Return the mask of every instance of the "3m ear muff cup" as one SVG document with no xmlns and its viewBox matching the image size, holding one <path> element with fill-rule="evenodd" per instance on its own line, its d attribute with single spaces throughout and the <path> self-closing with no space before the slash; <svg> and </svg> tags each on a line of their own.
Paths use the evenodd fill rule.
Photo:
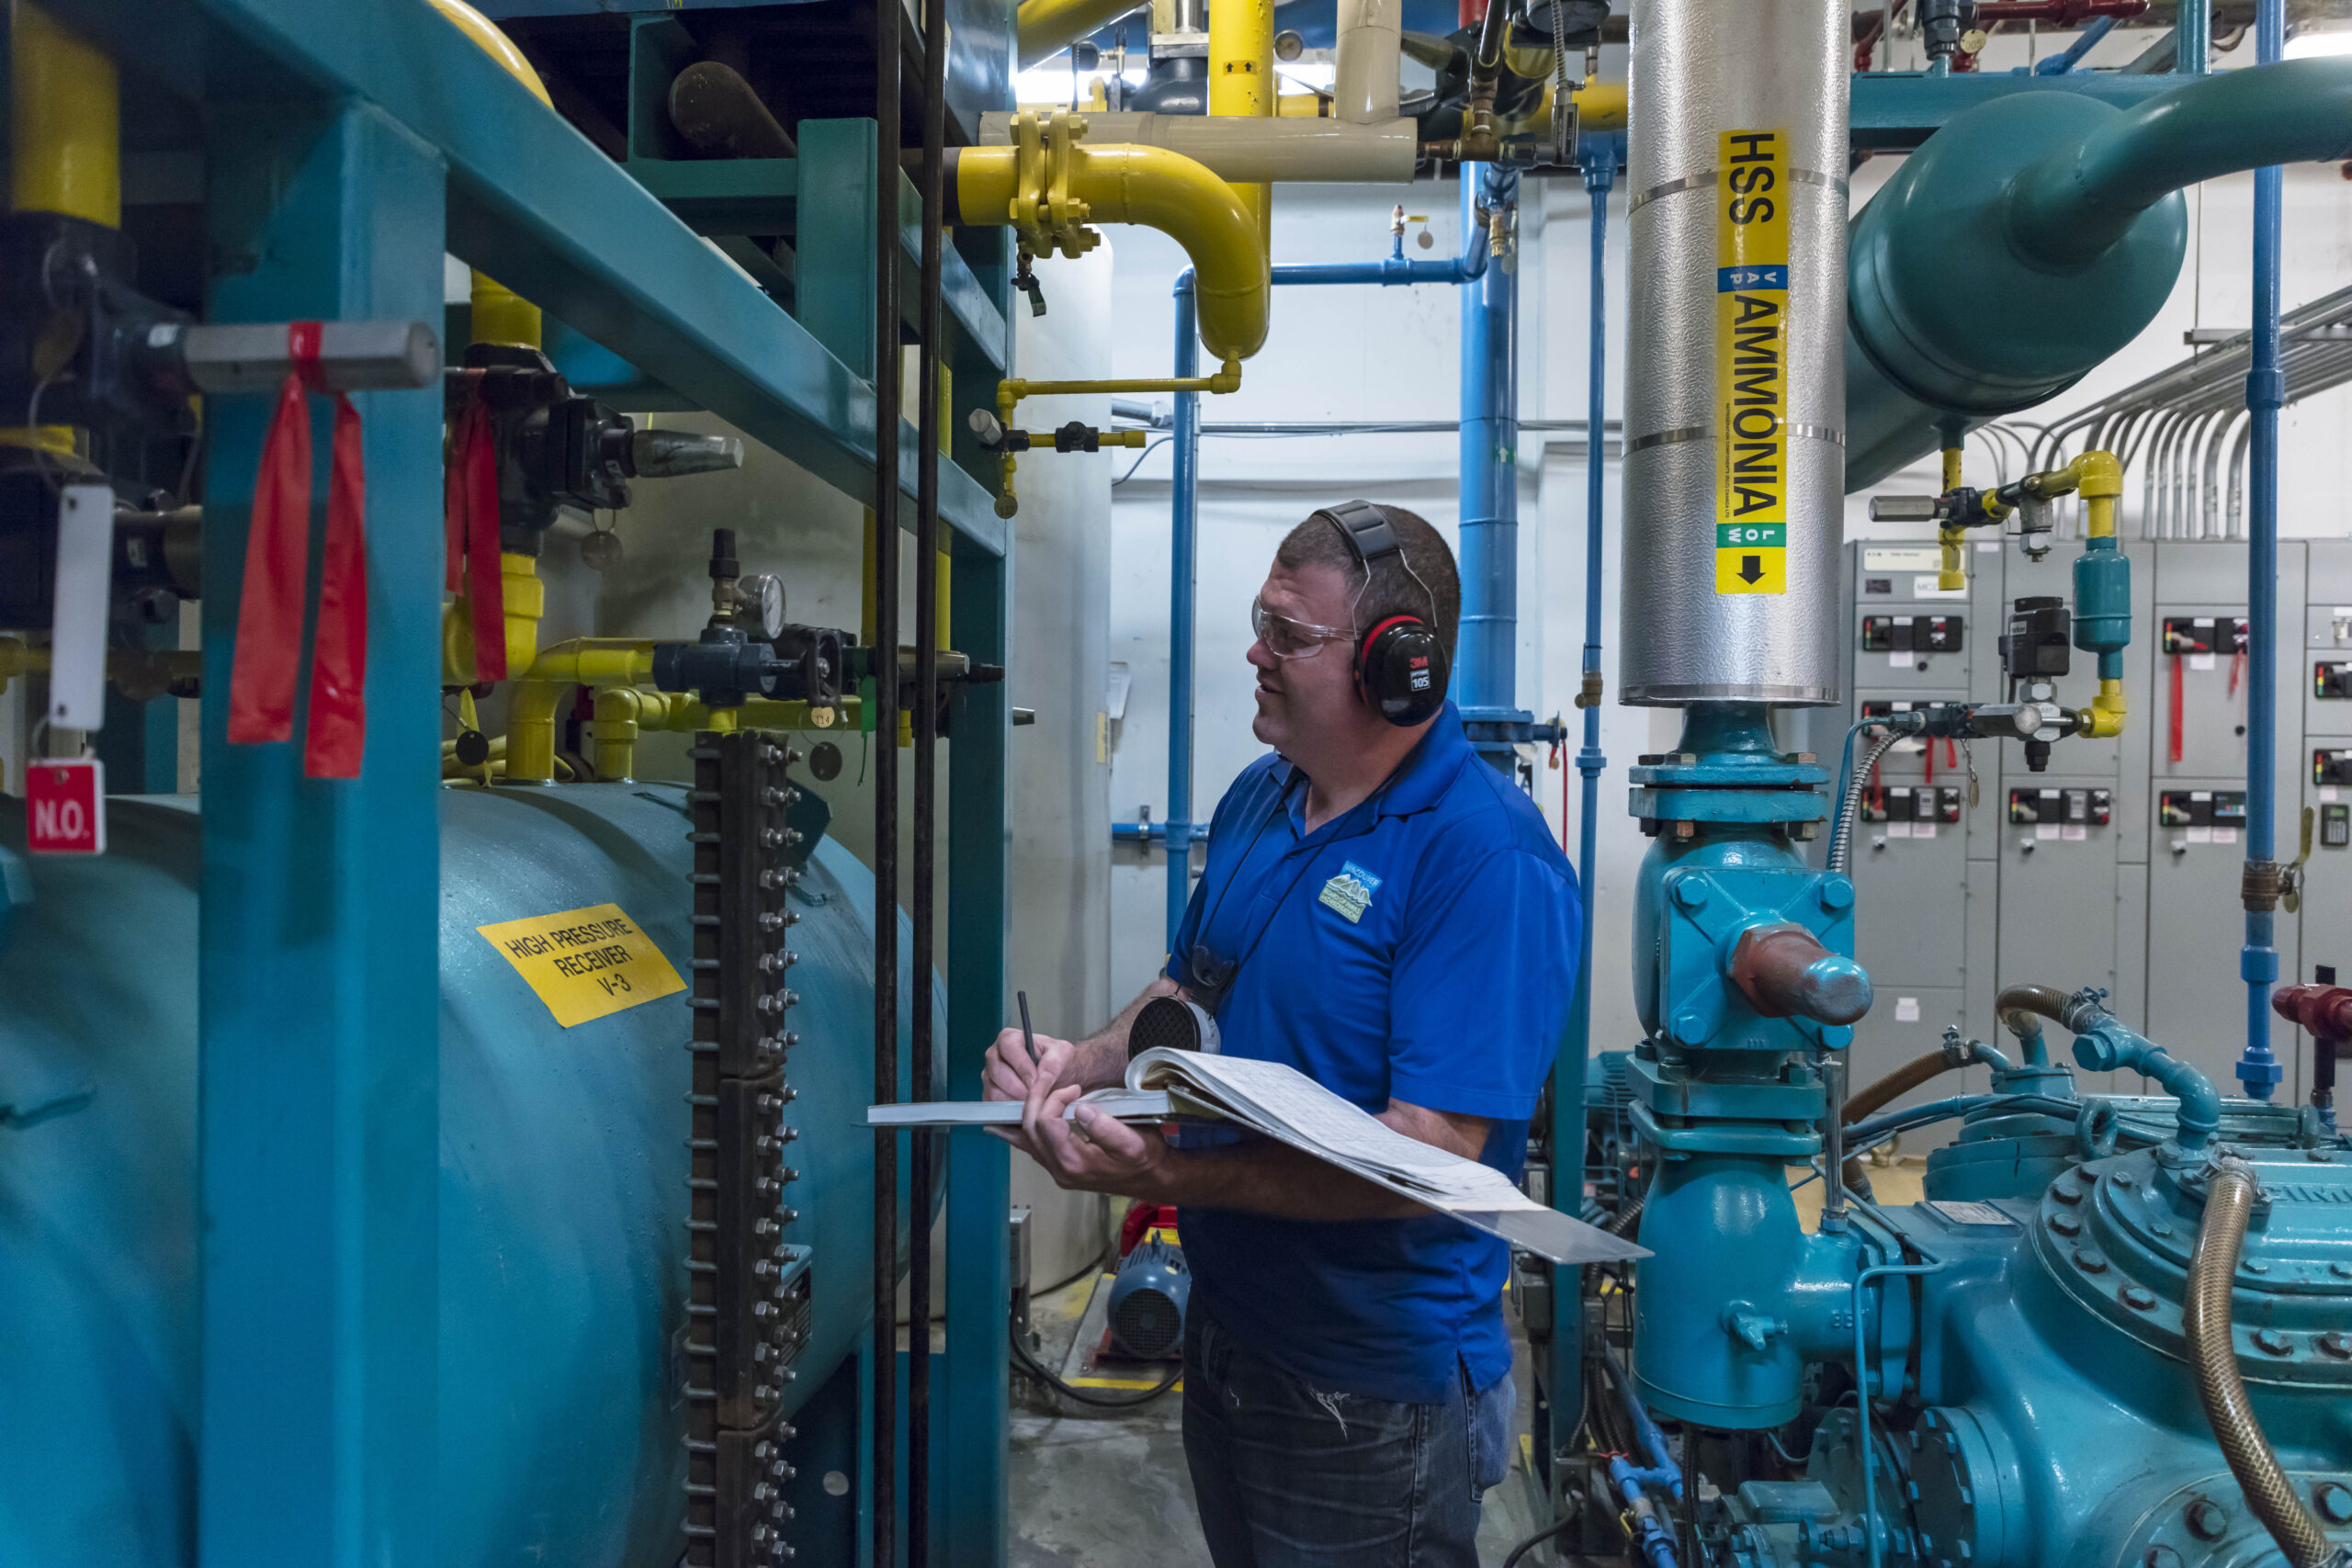
<svg viewBox="0 0 2352 1568">
<path fill-rule="evenodd" d="M 1366 700 L 1387 722 L 1399 727 L 1416 726 L 1434 716 L 1442 707 L 1449 682 L 1445 653 L 1434 631 L 1419 616 L 1401 615 L 1386 618 L 1371 628 L 1358 649 L 1355 676 Z"/>
<path fill-rule="evenodd" d="M 1437 716 L 1445 702 L 1450 678 L 1448 652 L 1428 620 L 1406 613 L 1386 617 L 1369 628 L 1356 649 L 1353 676 L 1365 700 L 1386 722 L 1400 727 L 1414 727 Z M 1317 514 L 1330 522 L 1355 556 L 1369 585 L 1374 561 L 1393 556 L 1429 598 L 1434 615 L 1436 599 L 1406 560 L 1393 524 L 1385 509 L 1359 499 L 1322 509 Z"/>
</svg>

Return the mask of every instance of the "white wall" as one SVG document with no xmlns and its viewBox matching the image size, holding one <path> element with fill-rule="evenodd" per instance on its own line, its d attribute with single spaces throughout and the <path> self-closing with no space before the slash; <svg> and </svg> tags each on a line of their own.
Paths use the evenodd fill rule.
<svg viewBox="0 0 2352 1568">
<path fill-rule="evenodd" d="M 1204 441 L 1198 601 L 1193 817 L 1203 821 L 1228 781 L 1261 750 L 1250 734 L 1247 604 L 1283 533 L 1319 504 L 1355 494 L 1409 506 L 1455 539 L 1455 441 L 1451 434 Z M 1204 420 L 1452 420 L 1457 413 L 1458 306 L 1451 288 L 1278 289 L 1269 344 L 1247 365 L 1239 394 L 1204 400 Z M 1166 818 L 1169 452 L 1159 449 L 1114 492 L 1111 656 L 1130 664 L 1136 681 L 1114 753 L 1110 798 L 1115 818 Z M 1575 734 L 1583 627 L 1585 467 L 1575 438 L 1529 434 L 1521 446 L 1521 624 L 1518 704 L 1543 717 L 1563 713 Z M 1520 287 L 1522 418 L 1581 418 L 1586 412 L 1589 202 L 1578 180 L 1526 181 Z M 2243 328 L 2250 319 L 2250 175 L 2190 190 L 2191 253 L 2171 300 L 2142 337 L 2065 396 L 2023 416 L 2040 422 L 2093 401 L 2187 356 L 2181 334 L 2193 325 Z M 1624 811 L 1626 770 L 1636 754 L 1670 744 L 1679 716 L 1615 705 L 1602 709 L 1602 748 L 1610 761 L 1599 794 L 1594 1040 L 1600 1046 L 1633 1039 L 1628 919 L 1634 871 L 1647 846 Z M 1458 187 L 1423 183 L 1408 187 L 1279 187 L 1275 205 L 1274 261 L 1362 260 L 1385 254 L 1390 205 L 1430 215 L 1440 243 L 1424 256 L 1454 254 Z M 2290 536 L 2341 535 L 2352 480 L 2352 390 L 2336 390 L 2288 410 L 2282 420 L 2281 532 Z M 2301 165 L 2287 171 L 2282 300 L 2289 309 L 2352 282 L 2352 191 L 2334 165 Z M 1183 259 L 1171 242 L 1147 231 L 1121 231 L 1113 374 L 1169 374 L 1171 280 Z M 1161 855 L 1122 845 L 1113 871 L 1113 993 L 1130 995 L 1156 972 L 1164 948 L 1165 868 Z M 1621 186 L 1609 213 L 1608 412 L 1623 412 L 1625 200 Z M 1602 673 L 1616 689 L 1619 477 L 1613 461 L 1606 471 Z M 1572 740 L 1560 773 L 1538 766 L 1535 796 L 1558 830 L 1565 774 L 1568 842 L 1579 829 Z M 1880 156 L 1854 173 L 1858 207 L 1895 171 L 1896 159 Z M 2091 62 L 2120 64 L 2153 36 L 2137 30 L 2102 42 Z M 1849 537 L 1904 532 L 1866 523 L 1866 496 L 1848 501 Z M 1936 488 L 1932 462 L 1886 480 L 1887 491 Z M 2024 63 L 2025 40 L 1995 39 L 1991 68 Z M 1971 444 L 1971 483 L 1993 478 L 1986 447 Z M 1623 76 L 1623 52 L 1609 51 L 1603 74 Z M 2126 531 L 2136 528 L 2136 483 L 2127 500 Z M 2252 63 L 2247 50 L 2220 64 Z M 2064 46 L 2044 35 L 2039 53 Z"/>
</svg>

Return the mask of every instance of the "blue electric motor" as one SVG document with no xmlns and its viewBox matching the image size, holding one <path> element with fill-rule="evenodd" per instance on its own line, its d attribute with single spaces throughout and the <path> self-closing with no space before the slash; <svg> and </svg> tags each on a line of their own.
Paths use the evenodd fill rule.
<svg viewBox="0 0 2352 1568">
<path fill-rule="evenodd" d="M 1179 1244 L 1155 1238 L 1138 1243 L 1122 1262 L 1109 1293 L 1108 1318 L 1113 1348 L 1120 1354 L 1140 1359 L 1164 1359 L 1181 1353 L 1191 1279 Z"/>
</svg>

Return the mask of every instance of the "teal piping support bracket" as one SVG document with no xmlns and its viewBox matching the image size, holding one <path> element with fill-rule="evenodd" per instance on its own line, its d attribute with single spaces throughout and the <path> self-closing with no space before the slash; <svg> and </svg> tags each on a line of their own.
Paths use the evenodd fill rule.
<svg viewBox="0 0 2352 1568">
<path fill-rule="evenodd" d="M 205 562 L 203 894 L 199 952 L 202 1397 L 197 1426 L 197 1561 L 209 1568 L 294 1562 L 329 1568 L 424 1568 L 436 1561 L 439 786 L 441 539 L 414 520 L 437 515 L 442 490 L 442 405 L 439 389 L 357 394 L 365 435 L 369 605 L 366 761 L 356 781 L 306 780 L 299 743 L 230 747 L 225 733 L 247 528 L 269 397 L 210 400 Z M 212 321 L 437 320 L 442 306 L 444 175 L 434 152 L 376 107 L 280 101 L 212 109 L 208 186 Z M 328 450 L 326 403 L 312 399 L 314 451 Z M 328 464 L 314 466 L 315 504 L 322 508 Z"/>
<path fill-rule="evenodd" d="M 1003 1568 L 1007 1547 L 1007 1424 L 1010 1404 L 1009 1148 L 996 1138 L 947 1138 L 946 1347 L 944 1375 L 934 1385 L 935 1552 L 945 1568 Z M 943 1098 L 980 1099 L 983 1056 L 1006 1020 L 1005 937 L 1009 925 L 1009 829 L 1010 687 L 998 683 L 957 683 L 949 748 L 947 947 L 949 1070 Z M 1007 666 L 1011 653 L 1012 560 L 976 554 L 954 561 L 950 614 L 953 645 L 982 662 Z"/>
</svg>

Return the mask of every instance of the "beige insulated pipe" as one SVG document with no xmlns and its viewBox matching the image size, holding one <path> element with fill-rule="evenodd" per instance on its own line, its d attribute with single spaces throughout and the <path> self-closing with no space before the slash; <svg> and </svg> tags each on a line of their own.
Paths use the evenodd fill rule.
<svg viewBox="0 0 2352 1568">
<path fill-rule="evenodd" d="M 1334 96 L 1337 116 L 1342 121 L 1362 125 L 1376 125 L 1396 120 L 1400 104 L 1399 50 L 1401 32 L 1401 0 L 1338 0 Z"/>
<path fill-rule="evenodd" d="M 1382 124 L 1357 124 L 1332 118 L 1229 118 L 1134 112 L 1086 113 L 1087 144 L 1152 146 L 1193 160 L 1227 181 L 1238 183 L 1303 182 L 1405 183 L 1411 181 L 1419 149 L 1415 121 L 1394 118 Z M 991 111 L 982 116 L 979 143 L 986 146 L 1010 146 L 1012 112 Z"/>
</svg>

